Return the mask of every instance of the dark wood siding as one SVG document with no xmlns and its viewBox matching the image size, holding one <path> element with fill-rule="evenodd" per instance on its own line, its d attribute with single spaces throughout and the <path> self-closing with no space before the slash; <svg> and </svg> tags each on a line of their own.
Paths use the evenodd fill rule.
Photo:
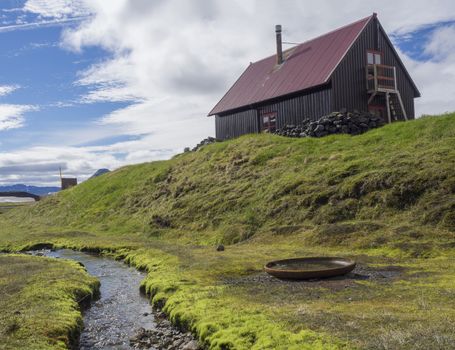
<svg viewBox="0 0 455 350">
<path fill-rule="evenodd" d="M 377 20 L 372 20 L 358 38 L 342 61 L 332 75 L 333 101 L 333 110 L 339 110 L 343 108 L 350 110 L 356 109 L 362 111 L 366 111 L 368 98 L 366 90 L 366 75 L 365 71 L 367 50 L 378 50 L 383 52 L 383 59 L 382 64 L 395 66 L 397 71 L 397 84 L 409 119 L 414 119 L 414 89 L 409 79 L 406 75 L 393 50 L 389 43 L 383 30 L 377 27 L 378 23 Z"/>
<path fill-rule="evenodd" d="M 400 92 L 407 115 L 409 119 L 415 119 L 414 102 L 414 95 L 415 91 L 403 68 L 395 55 L 394 50 L 389 43 L 385 35 L 386 35 L 381 29 L 379 32 L 379 50 L 383 52 L 383 64 L 397 67 L 396 68 L 397 80 L 397 87 Z"/>
<path fill-rule="evenodd" d="M 257 110 L 253 109 L 252 109 L 224 116 L 215 115 L 215 120 L 216 138 L 223 140 L 237 137 L 245 134 L 258 132 L 258 121 Z"/>
<path fill-rule="evenodd" d="M 306 119 L 317 120 L 322 116 L 331 113 L 332 90 L 329 88 L 326 89 L 299 96 L 274 103 L 268 104 L 260 107 L 259 109 L 265 112 L 277 112 L 277 129 L 287 125 L 291 124 L 295 125 L 301 123 L 302 120 Z"/>
<path fill-rule="evenodd" d="M 222 116 L 215 116 L 216 137 L 223 140 L 240 136 L 244 134 L 252 133 L 256 133 L 262 130 L 262 122 L 259 117 L 259 111 L 268 112 L 277 112 L 277 129 L 287 125 L 292 124 L 296 125 L 305 119 L 317 120 L 318 118 L 331 112 L 332 98 L 332 92 L 330 88 L 325 89 L 320 90 L 275 102 L 261 105 L 256 108 Z"/>
<path fill-rule="evenodd" d="M 350 111 L 356 109 L 360 111 L 367 111 L 367 99 L 366 74 L 365 68 L 366 64 L 366 55 L 367 49 L 374 49 L 375 45 L 375 21 L 371 21 L 360 35 L 347 54 L 332 75 L 333 99 L 333 110 L 338 110 L 345 108 Z"/>
</svg>

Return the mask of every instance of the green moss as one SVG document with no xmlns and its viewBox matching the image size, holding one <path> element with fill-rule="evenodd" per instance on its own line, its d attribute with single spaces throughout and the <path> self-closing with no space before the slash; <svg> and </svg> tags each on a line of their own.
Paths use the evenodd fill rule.
<svg viewBox="0 0 455 350">
<path fill-rule="evenodd" d="M 0 255 L 0 316 L 0 327 L 1 349 L 65 349 L 71 345 L 76 344 L 82 325 L 82 318 L 79 308 L 79 301 L 98 292 L 98 282 L 87 274 L 77 263 L 53 259 L 18 255 Z"/>
</svg>

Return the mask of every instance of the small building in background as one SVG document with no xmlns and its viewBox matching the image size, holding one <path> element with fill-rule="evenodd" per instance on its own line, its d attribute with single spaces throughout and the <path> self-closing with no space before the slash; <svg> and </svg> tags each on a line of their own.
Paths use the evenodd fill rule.
<svg viewBox="0 0 455 350">
<path fill-rule="evenodd" d="M 78 184 L 77 179 L 78 178 L 63 178 L 62 176 L 61 181 L 61 190 L 64 190 L 75 186 Z"/>
<path fill-rule="evenodd" d="M 61 183 L 61 190 L 63 190 L 68 189 L 77 185 L 78 183 L 76 178 L 63 177 L 62 174 L 62 170 L 60 166 L 59 170 Z"/>
</svg>

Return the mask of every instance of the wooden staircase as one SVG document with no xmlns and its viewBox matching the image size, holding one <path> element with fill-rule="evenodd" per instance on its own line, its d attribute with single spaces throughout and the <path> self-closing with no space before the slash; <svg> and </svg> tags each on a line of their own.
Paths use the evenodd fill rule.
<svg viewBox="0 0 455 350">
<path fill-rule="evenodd" d="M 401 96 L 400 92 L 397 87 L 396 72 L 396 67 L 378 64 L 366 65 L 367 90 L 369 95 L 368 105 L 373 101 L 376 96 L 380 95 L 385 96 L 387 113 L 388 122 L 403 120 L 408 120 L 407 115 Z"/>
<path fill-rule="evenodd" d="M 402 101 L 400 92 L 397 90 L 394 92 L 386 92 L 386 98 L 388 121 L 390 124 L 393 120 L 395 121 L 404 120 L 408 120 L 406 112 Z"/>
</svg>

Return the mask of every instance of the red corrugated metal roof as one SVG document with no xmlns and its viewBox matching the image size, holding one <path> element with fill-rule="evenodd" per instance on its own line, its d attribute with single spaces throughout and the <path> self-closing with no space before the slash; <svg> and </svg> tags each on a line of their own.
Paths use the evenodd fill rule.
<svg viewBox="0 0 455 350">
<path fill-rule="evenodd" d="M 285 61 L 281 66 L 276 66 L 276 56 L 274 55 L 261 60 L 250 65 L 208 115 L 213 115 L 289 94 L 327 83 L 331 75 L 351 46 L 373 16 L 373 15 L 301 44 L 284 52 Z"/>
</svg>

